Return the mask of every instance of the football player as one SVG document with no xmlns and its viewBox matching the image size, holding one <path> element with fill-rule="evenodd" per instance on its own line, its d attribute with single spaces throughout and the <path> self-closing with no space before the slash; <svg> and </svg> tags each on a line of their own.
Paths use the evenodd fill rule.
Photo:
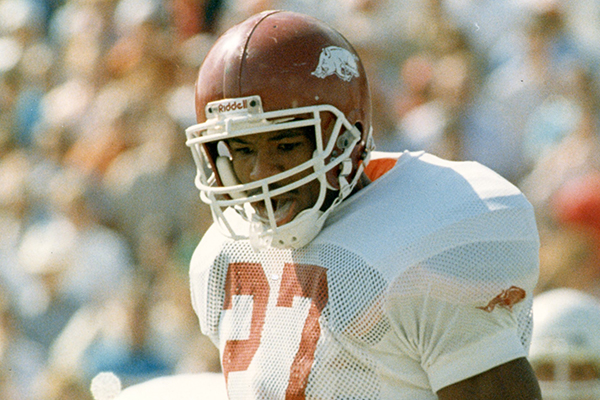
<svg viewBox="0 0 600 400">
<path fill-rule="evenodd" d="M 548 291 L 536 296 L 533 305 L 534 324 L 529 359 L 539 380 L 544 400 L 595 400 L 600 398 L 600 301 L 591 295 L 574 289 L 562 288 Z"/>
<path fill-rule="evenodd" d="M 450 162 L 425 153 L 374 154 L 371 127 L 371 103 L 366 73 L 356 51 L 341 34 L 313 17 L 285 11 L 269 11 L 253 16 L 228 30 L 217 40 L 201 65 L 196 85 L 197 124 L 186 129 L 187 141 L 197 165 L 196 184 L 204 201 L 210 205 L 215 223 L 205 234 L 192 258 L 190 273 L 193 304 L 203 332 L 218 346 L 229 399 L 540 399 L 539 385 L 526 358 L 530 338 L 532 291 L 537 281 L 539 241 L 532 207 L 517 188 L 487 168 L 473 162 Z"/>
</svg>

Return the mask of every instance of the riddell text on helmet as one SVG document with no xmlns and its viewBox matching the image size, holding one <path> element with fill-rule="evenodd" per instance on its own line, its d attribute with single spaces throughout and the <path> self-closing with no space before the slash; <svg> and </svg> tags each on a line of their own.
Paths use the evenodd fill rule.
<svg viewBox="0 0 600 400">
<path fill-rule="evenodd" d="M 224 114 L 249 110 L 249 108 L 255 107 L 259 103 L 256 99 L 252 98 L 242 98 L 240 99 L 229 99 L 221 101 L 210 103 L 207 106 L 207 115 Z"/>
<path fill-rule="evenodd" d="M 226 103 L 220 104 L 218 106 L 217 110 L 219 113 L 233 111 L 239 110 L 243 110 L 248 108 L 248 101 L 245 99 L 241 101 L 234 101 Z"/>
</svg>

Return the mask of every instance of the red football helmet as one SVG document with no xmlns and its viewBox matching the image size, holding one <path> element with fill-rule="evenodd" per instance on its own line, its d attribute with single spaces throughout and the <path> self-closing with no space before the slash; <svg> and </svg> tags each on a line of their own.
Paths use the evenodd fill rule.
<svg viewBox="0 0 600 400">
<path fill-rule="evenodd" d="M 196 112 L 198 124 L 187 129 L 187 144 L 192 150 L 198 172 L 196 182 L 203 200 L 210 205 L 215 220 L 229 236 L 236 238 L 266 239 L 277 247 L 300 247 L 311 241 L 319 232 L 327 216 L 352 190 L 358 181 L 372 149 L 371 104 L 368 84 L 362 64 L 354 49 L 341 34 L 317 19 L 299 13 L 280 11 L 267 11 L 254 16 L 228 30 L 217 41 L 207 55 L 200 69 L 196 85 Z M 314 127 L 316 149 L 311 160 L 287 171 L 247 184 L 239 183 L 232 169 L 225 141 L 229 138 L 308 126 Z M 275 223 L 271 198 L 313 180 L 319 180 L 321 188 L 319 199 L 313 207 L 298 214 L 292 221 L 280 226 Z M 253 208 L 248 204 L 263 201 L 269 214 L 268 222 L 253 223 Z M 250 225 L 250 232 L 238 232 L 226 208 L 234 208 Z M 310 171 L 309 176 L 274 190 L 277 183 L 303 171 Z M 331 205 L 325 199 L 327 190 L 339 193 Z"/>
</svg>

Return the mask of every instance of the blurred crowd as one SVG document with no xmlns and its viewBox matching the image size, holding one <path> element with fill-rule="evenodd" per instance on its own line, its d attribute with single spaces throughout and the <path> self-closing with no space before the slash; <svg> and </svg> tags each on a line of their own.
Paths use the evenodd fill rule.
<svg viewBox="0 0 600 400">
<path fill-rule="evenodd" d="M 189 299 L 187 268 L 193 249 L 211 222 L 210 211 L 201 202 L 194 184 L 195 166 L 185 143 L 184 129 L 195 122 L 194 81 L 200 62 L 218 35 L 233 24 L 257 12 L 277 8 L 313 14 L 340 30 L 356 47 L 365 64 L 372 89 L 376 143 L 379 151 L 425 150 L 448 159 L 480 161 L 521 188 L 536 208 L 542 244 L 539 292 L 566 285 L 600 297 L 600 172 L 599 168 L 600 56 L 600 0 L 195 0 L 0 0 L 0 398 L 7 400 L 90 400 L 89 381 L 100 371 L 113 371 L 127 386 L 159 375 L 219 370 L 218 353 L 201 333 Z"/>
</svg>

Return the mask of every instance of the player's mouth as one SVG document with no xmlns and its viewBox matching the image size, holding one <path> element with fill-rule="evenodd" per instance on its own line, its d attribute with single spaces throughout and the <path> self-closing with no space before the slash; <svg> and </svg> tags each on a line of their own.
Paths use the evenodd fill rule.
<svg viewBox="0 0 600 400">
<path fill-rule="evenodd" d="M 296 216 L 296 201 L 289 197 L 278 197 L 280 198 L 270 199 L 274 214 L 274 218 L 277 226 L 281 226 L 291 221 Z M 259 221 L 264 224 L 268 224 L 269 222 L 268 212 L 264 202 L 253 203 L 253 206 L 256 212 L 256 216 Z"/>
</svg>

